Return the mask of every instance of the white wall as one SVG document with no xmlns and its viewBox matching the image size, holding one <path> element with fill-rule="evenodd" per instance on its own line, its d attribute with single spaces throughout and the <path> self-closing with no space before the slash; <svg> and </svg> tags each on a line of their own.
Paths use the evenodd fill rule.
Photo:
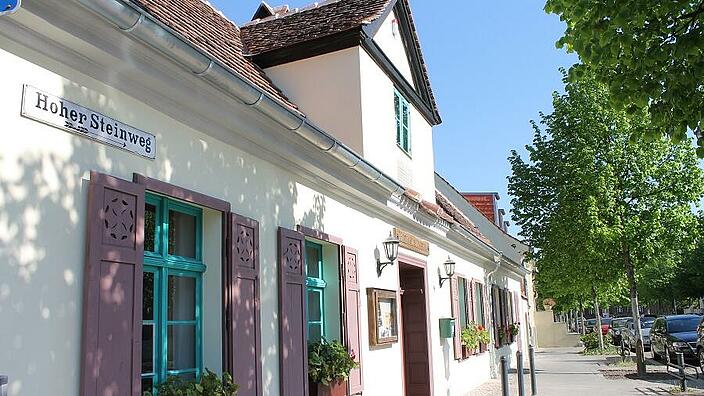
<svg viewBox="0 0 704 396">
<path fill-rule="evenodd" d="M 383 22 L 373 39 L 403 76 L 411 86 L 414 86 L 410 65 L 398 24 L 398 21 L 394 30 L 394 21 L 397 17 L 395 11 L 392 11 Z"/>
<path fill-rule="evenodd" d="M 422 194 L 423 198 L 431 202 L 435 202 L 434 172 L 432 136 L 432 128 L 415 107 L 411 106 L 411 153 L 409 157 L 396 143 L 396 138 L 394 104 L 394 86 L 392 82 L 370 57 L 366 52 L 360 50 L 362 106 L 364 141 L 364 157 L 405 186 L 413 189 Z"/>
<path fill-rule="evenodd" d="M 267 75 L 313 122 L 360 154 L 363 154 L 360 88 L 359 48 L 355 47 L 265 69 Z"/>
<path fill-rule="evenodd" d="M 449 254 L 439 246 L 431 245 L 431 253 L 428 259 L 428 276 L 430 292 L 430 328 L 432 343 L 432 357 L 434 381 L 434 395 L 464 395 L 477 386 L 490 379 L 490 352 L 473 356 L 461 361 L 455 360 L 452 339 L 441 339 L 439 332 L 439 319 L 452 317 L 450 287 L 449 280 L 439 287 L 439 274 L 445 275 L 443 265 Z M 456 262 L 456 275 L 484 283 L 485 270 L 479 263 L 451 255 L 452 259 Z M 489 296 L 485 294 L 485 304 Z"/>
<path fill-rule="evenodd" d="M 179 123 L 115 89 L 66 68 L 30 51 L 0 39 L 0 48 L 8 48 L 22 57 L 0 49 L 0 63 L 9 77 L 0 81 L 0 117 L 3 121 L 3 148 L 0 157 L 0 267 L 0 314 L 4 325 L 0 327 L 0 370 L 10 378 L 10 394 L 14 396 L 54 394 L 69 395 L 78 394 L 86 203 L 89 171 L 96 170 L 129 180 L 135 172 L 229 201 L 233 211 L 257 219 L 260 223 L 262 350 L 265 395 L 278 395 L 278 321 L 276 231 L 280 225 L 291 229 L 300 224 L 343 237 L 346 244 L 359 250 L 360 281 L 364 287 L 398 288 L 398 277 L 390 270 L 380 278 L 376 277 L 374 251 L 389 233 L 391 226 L 309 188 L 294 175 Z M 115 118 L 157 136 L 157 160 L 151 161 L 19 116 L 23 82 Z M 367 336 L 363 331 L 365 382 L 369 394 L 400 394 L 402 386 L 402 358 L 399 344 L 386 349 L 370 351 Z M 204 349 L 205 364 L 216 369 L 220 355 L 218 330 L 220 315 L 206 312 L 206 334 L 215 336 Z M 210 285 L 218 284 L 216 259 L 207 252 L 205 260 L 213 261 L 205 281 L 207 299 L 214 298 L 216 293 Z M 206 235 L 215 235 L 215 229 L 208 227 L 210 215 L 206 215 Z M 368 317 L 363 305 L 362 318 Z"/>
<path fill-rule="evenodd" d="M 294 173 L 248 154 L 175 120 L 114 88 L 75 71 L 0 36 L 0 62 L 7 77 L 0 80 L 0 110 L 2 146 L 0 153 L 0 362 L 0 371 L 10 377 L 9 391 L 11 396 L 40 395 L 74 395 L 78 393 L 88 175 L 92 169 L 130 180 L 133 171 L 231 202 L 233 211 L 260 221 L 262 358 L 265 395 L 278 395 L 278 368 L 277 227 L 293 228 L 299 224 L 341 237 L 346 245 L 359 250 L 359 279 L 363 294 L 370 287 L 399 290 L 398 266 L 387 268 L 380 278 L 376 273 L 376 256 L 393 226 L 379 219 L 359 203 L 338 201 L 311 187 Z M 24 82 L 77 103 L 158 136 L 157 158 L 152 161 L 19 116 L 21 97 Z M 449 286 L 437 286 L 437 270 L 449 253 L 433 244 L 428 262 L 430 328 L 435 394 L 456 394 L 487 377 L 486 355 L 455 363 L 448 340 L 439 340 L 438 319 L 450 315 Z M 376 145 L 370 145 L 370 160 L 380 162 L 391 175 L 403 153 L 395 147 L 393 123 L 393 90 L 388 79 L 361 54 L 370 78 L 365 77 L 363 89 L 365 113 L 365 138 L 376 139 Z M 221 353 L 219 243 L 219 220 L 217 214 L 206 210 L 204 258 L 208 267 L 204 283 L 206 344 L 203 351 L 205 365 L 217 370 Z M 370 348 L 366 328 L 367 308 L 365 303 L 361 307 L 365 395 L 402 395 L 403 362 L 401 342 L 382 348 Z M 412 186 L 430 200 L 434 197 L 431 130 L 416 110 L 413 114 L 414 176 Z M 457 257 L 458 271 L 480 275 L 483 271 L 475 263 Z M 121 86 L 116 79 L 109 84 Z"/>
</svg>

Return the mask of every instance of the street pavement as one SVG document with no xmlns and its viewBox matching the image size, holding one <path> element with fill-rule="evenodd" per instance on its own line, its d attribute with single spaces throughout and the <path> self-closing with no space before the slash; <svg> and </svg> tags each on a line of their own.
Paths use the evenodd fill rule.
<svg viewBox="0 0 704 396">
<path fill-rule="evenodd" d="M 665 372 L 665 367 L 660 365 L 648 366 L 650 374 L 647 380 L 636 379 L 635 375 L 627 369 L 607 365 L 607 358 L 600 356 L 585 356 L 580 354 L 581 348 L 551 348 L 536 351 L 536 372 L 538 391 L 538 396 L 625 396 L 636 395 L 643 396 L 676 394 L 681 396 L 686 395 L 704 395 L 704 392 L 680 393 L 674 392 L 676 381 L 668 376 Z M 501 396 L 500 380 L 492 380 L 471 392 L 468 396 Z M 518 395 L 516 382 L 517 374 L 512 373 L 510 387 L 512 395 Z M 530 379 L 526 370 L 525 381 L 526 386 L 525 395 L 530 395 Z M 700 387 L 704 381 L 698 381 L 692 385 Z"/>
</svg>

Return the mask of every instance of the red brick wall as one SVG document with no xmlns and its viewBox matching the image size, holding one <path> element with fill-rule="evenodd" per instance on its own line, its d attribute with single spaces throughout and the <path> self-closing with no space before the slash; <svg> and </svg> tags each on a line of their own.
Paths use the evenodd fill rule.
<svg viewBox="0 0 704 396">
<path fill-rule="evenodd" d="M 497 198 L 496 194 L 492 193 L 462 193 L 463 197 L 476 208 L 486 217 L 495 224 L 497 223 L 495 216 L 496 210 L 496 202 Z"/>
</svg>

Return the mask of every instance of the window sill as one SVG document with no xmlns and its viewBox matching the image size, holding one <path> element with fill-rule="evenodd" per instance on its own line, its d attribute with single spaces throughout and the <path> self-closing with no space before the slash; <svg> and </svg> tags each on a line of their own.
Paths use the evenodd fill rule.
<svg viewBox="0 0 704 396">
<path fill-rule="evenodd" d="M 402 146 L 397 143 L 396 146 L 397 144 L 398 149 L 410 159 L 412 160 L 412 156 L 410 152 L 406 151 Z"/>
</svg>

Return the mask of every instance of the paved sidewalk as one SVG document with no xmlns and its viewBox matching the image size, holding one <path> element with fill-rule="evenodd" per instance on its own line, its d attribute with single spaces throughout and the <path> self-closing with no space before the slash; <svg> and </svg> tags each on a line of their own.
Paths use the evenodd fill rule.
<svg viewBox="0 0 704 396">
<path fill-rule="evenodd" d="M 601 356 L 584 356 L 579 353 L 581 348 L 553 348 L 536 351 L 536 367 L 538 391 L 538 396 L 622 396 L 637 395 L 641 396 L 662 395 L 670 395 L 676 382 L 663 373 L 659 373 L 650 376 L 648 380 L 635 379 L 635 375 L 608 375 L 608 379 L 600 370 L 606 369 L 606 358 Z M 469 394 L 469 396 L 501 396 L 500 380 L 492 380 Z M 518 395 L 516 383 L 517 374 L 512 373 L 510 387 L 512 395 Z M 530 396 L 530 377 L 525 374 L 526 396 Z M 687 395 L 704 395 L 704 393 L 687 393 Z M 649 370 L 662 371 L 661 368 L 649 368 Z M 684 393 L 676 393 L 680 396 Z"/>
</svg>

